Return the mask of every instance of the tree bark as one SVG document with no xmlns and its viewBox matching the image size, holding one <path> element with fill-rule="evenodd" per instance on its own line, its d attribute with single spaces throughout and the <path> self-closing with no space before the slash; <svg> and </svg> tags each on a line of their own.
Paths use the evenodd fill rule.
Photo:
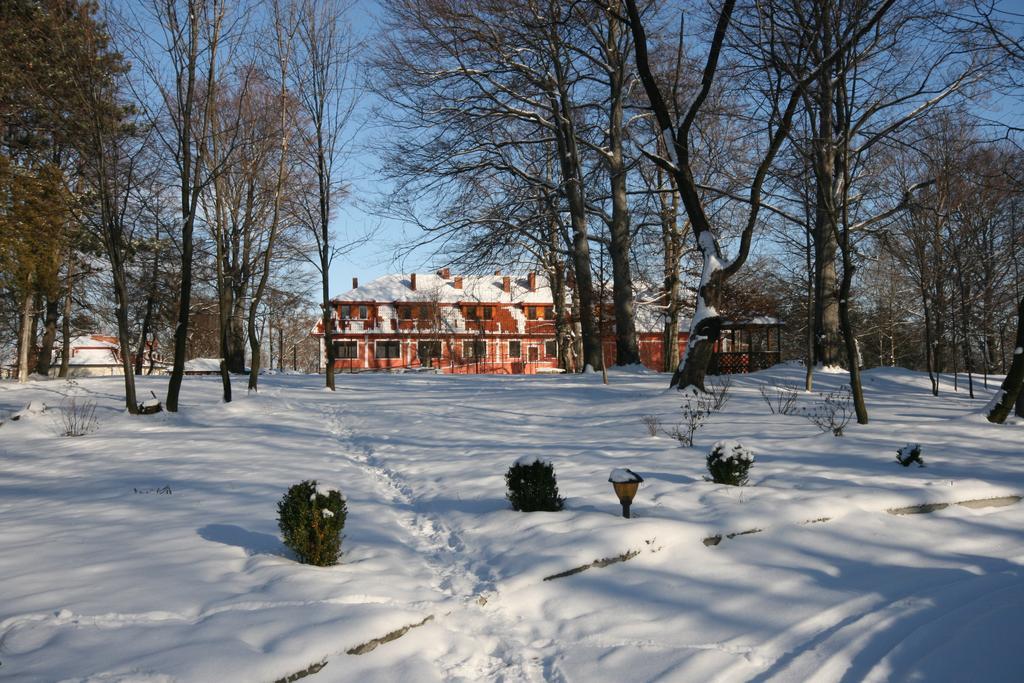
<svg viewBox="0 0 1024 683">
<path fill-rule="evenodd" d="M 667 188 L 672 191 L 666 195 L 666 183 L 661 181 L 666 176 L 660 166 L 656 171 L 657 184 L 659 191 L 660 215 L 662 232 L 664 277 L 663 284 L 666 314 L 663 336 L 663 372 L 674 372 L 680 363 L 679 340 L 680 309 L 682 304 L 681 295 L 680 265 L 682 246 L 682 236 L 678 227 L 678 195 L 668 175 Z"/>
<path fill-rule="evenodd" d="M 631 257 L 631 243 L 630 212 L 627 190 L 627 174 L 623 150 L 623 115 L 627 66 L 624 56 L 620 51 L 621 28 L 617 7 L 615 12 L 608 12 L 608 30 L 607 41 L 609 61 L 610 106 L 609 127 L 609 148 L 606 160 L 609 171 L 612 209 L 609 254 L 612 263 L 614 312 L 615 316 L 616 364 L 620 366 L 640 364 L 641 360 L 635 322 L 634 299 L 630 261 Z"/>
<path fill-rule="evenodd" d="M 1024 357 L 1024 297 L 1019 302 L 1017 309 L 1018 318 L 1015 345 L 1009 370 L 999 390 L 988 408 L 987 418 L 990 422 L 1000 424 L 1004 423 L 1010 412 L 1011 408 L 1015 408 L 1015 414 L 1020 417 L 1024 417 Z"/>
<path fill-rule="evenodd" d="M 39 352 L 37 356 L 35 373 L 48 377 L 51 364 L 53 347 L 56 337 L 60 306 L 60 301 L 56 297 L 51 299 L 47 296 L 45 305 L 43 333 Z"/>
<path fill-rule="evenodd" d="M 31 292 L 26 292 L 21 312 L 20 335 L 18 354 L 18 375 L 19 383 L 27 383 L 30 367 L 30 353 L 33 341 L 33 321 L 34 317 L 33 296 Z"/>
<path fill-rule="evenodd" d="M 555 123 L 555 134 L 557 154 L 561 173 L 562 189 L 568 205 L 572 235 L 571 254 L 578 296 L 577 314 L 581 330 L 582 344 L 582 361 L 584 368 L 597 369 L 602 361 L 600 333 L 595 318 L 596 304 L 594 296 L 584 184 L 574 122 L 574 115 L 566 85 L 563 66 L 558 55 L 554 55 L 552 60 L 555 79 L 549 91 L 548 96 Z M 558 44 L 556 35 L 554 41 Z"/>
<path fill-rule="evenodd" d="M 69 256 L 68 263 L 67 283 L 64 297 L 62 318 L 61 322 L 62 328 L 61 364 L 59 374 L 59 378 L 65 378 L 69 375 L 70 357 L 70 348 L 71 330 L 70 319 L 73 308 L 73 288 L 75 261 L 74 256 Z"/>
</svg>

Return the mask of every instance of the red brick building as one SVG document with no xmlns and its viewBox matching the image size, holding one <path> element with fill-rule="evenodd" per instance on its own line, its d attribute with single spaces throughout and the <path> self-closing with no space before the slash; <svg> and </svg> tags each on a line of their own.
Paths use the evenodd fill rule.
<svg viewBox="0 0 1024 683">
<path fill-rule="evenodd" d="M 559 371 L 553 299 L 547 279 L 533 272 L 521 277 L 498 274 L 490 276 L 453 276 L 447 268 L 433 274 L 387 275 L 361 286 L 354 277 L 352 289 L 332 299 L 334 328 L 335 366 L 339 372 L 431 367 L 447 373 L 533 374 Z M 655 370 L 663 368 L 663 323 L 656 307 L 637 302 L 638 338 L 643 365 Z M 615 363 L 615 344 L 611 321 L 602 343 L 607 364 Z M 681 353 L 685 350 L 689 321 L 683 321 L 679 344 Z M 322 323 L 318 321 L 312 333 L 323 341 Z M 738 350 L 736 341 L 732 340 L 732 350 Z M 777 362 L 777 340 L 774 355 Z"/>
</svg>

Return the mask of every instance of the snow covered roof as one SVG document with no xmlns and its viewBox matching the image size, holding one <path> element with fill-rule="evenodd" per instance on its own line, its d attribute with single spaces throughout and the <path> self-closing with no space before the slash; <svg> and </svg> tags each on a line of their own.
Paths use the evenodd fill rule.
<svg viewBox="0 0 1024 683">
<path fill-rule="evenodd" d="M 76 366 L 120 366 L 120 362 L 117 348 L 104 347 L 102 348 L 72 347 L 72 352 L 69 358 L 69 365 Z"/>
<path fill-rule="evenodd" d="M 757 326 L 770 326 L 783 325 L 782 321 L 774 317 L 768 316 L 755 316 L 748 319 L 742 320 L 729 320 L 722 322 L 726 326 L 742 326 L 746 325 Z"/>
<path fill-rule="evenodd" d="M 415 273 L 416 287 L 412 289 L 412 277 L 404 274 L 387 275 L 333 297 L 335 302 L 399 302 L 436 301 L 442 303 L 454 303 L 464 301 L 552 304 L 553 298 L 547 279 L 543 275 L 537 274 L 535 291 L 530 290 L 528 276 L 474 275 L 443 277 L 436 273 Z M 510 277 L 510 292 L 506 293 L 503 289 L 504 277 Z M 461 280 L 461 288 L 455 287 Z"/>
<path fill-rule="evenodd" d="M 195 358 L 184 363 L 184 372 L 220 372 L 220 359 L 216 358 Z"/>
<path fill-rule="evenodd" d="M 100 348 L 119 349 L 119 344 L 116 337 L 98 334 L 89 334 L 76 336 L 71 338 L 69 345 L 72 350 L 84 347 L 93 348 Z"/>
</svg>

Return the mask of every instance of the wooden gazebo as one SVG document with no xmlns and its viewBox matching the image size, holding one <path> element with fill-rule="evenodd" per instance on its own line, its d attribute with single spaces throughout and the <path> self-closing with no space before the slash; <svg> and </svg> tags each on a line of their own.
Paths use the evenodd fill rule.
<svg viewBox="0 0 1024 683">
<path fill-rule="evenodd" d="M 762 316 L 742 321 L 727 321 L 722 324 L 720 335 L 709 365 L 708 374 L 717 375 L 747 373 L 765 369 L 779 363 L 781 359 L 781 331 L 782 321 L 775 318 Z"/>
</svg>

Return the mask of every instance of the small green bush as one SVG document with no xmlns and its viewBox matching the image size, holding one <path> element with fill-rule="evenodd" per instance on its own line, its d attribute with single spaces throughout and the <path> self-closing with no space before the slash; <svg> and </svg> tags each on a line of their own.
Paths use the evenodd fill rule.
<svg viewBox="0 0 1024 683">
<path fill-rule="evenodd" d="M 559 495 L 553 466 L 550 462 L 539 459 L 529 460 L 521 459 L 510 467 L 505 476 L 507 487 L 507 496 L 514 510 L 527 512 L 540 511 L 557 511 L 562 509 L 564 501 Z"/>
<path fill-rule="evenodd" d="M 918 463 L 919 467 L 926 467 L 922 457 L 922 449 L 919 443 L 909 443 L 897 450 L 897 460 L 903 467 L 908 467 L 913 463 Z"/>
<path fill-rule="evenodd" d="M 337 563 L 341 554 L 341 534 L 347 515 L 346 503 L 339 491 L 319 486 L 315 480 L 307 480 L 291 486 L 278 504 L 279 525 L 285 545 L 297 554 L 299 562 L 319 566 L 330 566 Z"/>
<path fill-rule="evenodd" d="M 711 480 L 716 483 L 737 486 L 747 485 L 748 473 L 754 462 L 754 453 L 737 441 L 719 441 L 713 447 L 707 458 L 707 467 L 711 476 Z"/>
</svg>

